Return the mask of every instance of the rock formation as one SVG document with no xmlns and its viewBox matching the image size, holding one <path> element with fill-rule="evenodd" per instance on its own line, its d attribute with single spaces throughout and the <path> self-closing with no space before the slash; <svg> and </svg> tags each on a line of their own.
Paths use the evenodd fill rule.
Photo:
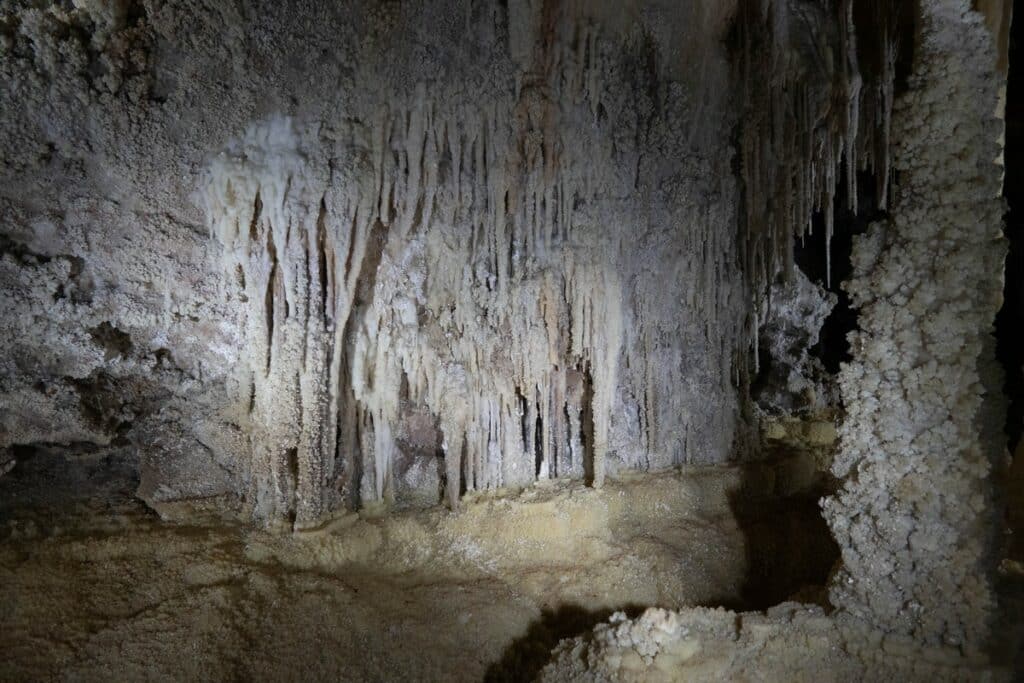
<svg viewBox="0 0 1024 683">
<path fill-rule="evenodd" d="M 0 477 L 39 450 L 92 454 L 125 450 L 138 470 L 138 497 L 168 518 L 175 503 L 201 503 L 258 528 L 292 533 L 320 529 L 347 515 L 444 506 L 454 514 L 469 496 L 518 492 L 554 478 L 601 488 L 611 477 L 691 465 L 752 465 L 773 455 L 761 442 L 762 417 L 825 425 L 837 414 L 839 442 L 822 470 L 800 480 L 835 484 L 821 505 L 842 557 L 829 585 L 830 618 L 807 607 L 783 611 L 801 638 L 834 644 L 863 629 L 918 646 L 978 654 L 990 634 L 998 514 L 992 474 L 1001 457 L 1002 397 L 991 329 L 1002 291 L 1002 107 L 1009 9 L 997 0 L 626 0 L 424 0 L 286 3 L 266 0 L 11 0 L 0 11 Z M 725 612 L 652 612 L 561 648 L 550 675 L 618 672 L 630 642 L 671 640 L 676 664 L 688 659 L 684 626 L 757 650 L 760 634 L 735 629 Z M 849 362 L 831 378 L 810 354 L 836 301 L 832 263 L 837 203 L 855 215 L 865 181 L 884 216 L 853 242 L 851 279 L 841 284 L 859 315 Z M 816 227 L 825 233 L 825 278 L 812 282 L 795 261 L 795 245 Z M 642 674 L 654 649 L 628 664 Z"/>
</svg>

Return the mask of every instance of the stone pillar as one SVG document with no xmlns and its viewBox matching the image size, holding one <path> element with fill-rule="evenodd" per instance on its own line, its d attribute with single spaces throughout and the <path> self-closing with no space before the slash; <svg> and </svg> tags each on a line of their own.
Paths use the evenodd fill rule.
<svg viewBox="0 0 1024 683">
<path fill-rule="evenodd" d="M 837 608 L 887 632 L 911 636 L 923 643 L 975 649 L 984 642 L 994 604 L 989 578 L 995 527 L 990 476 L 994 451 L 999 453 L 990 418 L 995 361 L 992 325 L 1001 300 L 1004 254 L 1000 166 L 1002 122 L 995 116 L 1002 76 L 996 69 L 996 43 L 983 15 L 972 10 L 970 0 L 921 0 L 909 89 L 897 99 L 893 116 L 895 195 L 889 220 L 876 224 L 854 243 L 854 276 L 844 285 L 860 312 L 860 331 L 851 336 L 854 360 L 842 369 L 840 383 L 847 416 L 840 432 L 841 445 L 832 471 L 844 482 L 837 494 L 823 503 L 825 515 L 842 550 L 842 567 L 833 580 L 829 596 Z"/>
</svg>

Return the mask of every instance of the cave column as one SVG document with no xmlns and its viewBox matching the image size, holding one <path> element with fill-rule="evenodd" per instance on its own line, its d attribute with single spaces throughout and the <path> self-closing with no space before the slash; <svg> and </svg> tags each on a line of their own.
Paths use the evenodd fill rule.
<svg viewBox="0 0 1024 683">
<path fill-rule="evenodd" d="M 1001 452 L 990 416 L 999 391 L 991 328 L 1001 302 L 1003 259 L 1000 147 L 1002 124 L 996 115 L 1002 76 L 992 68 L 997 59 L 997 42 L 983 15 L 972 10 L 969 0 L 924 0 L 920 3 L 913 64 L 907 90 L 897 100 L 893 113 L 894 166 L 898 174 L 890 218 L 875 225 L 853 244 L 853 277 L 844 285 L 860 312 L 860 331 L 851 335 L 853 359 L 840 373 L 841 392 L 847 413 L 833 472 L 843 482 L 837 494 L 824 502 L 825 515 L 842 550 L 842 565 L 830 588 L 830 598 L 840 612 L 857 617 L 886 632 L 910 637 L 930 645 L 949 645 L 975 652 L 984 642 L 994 605 L 990 577 L 996 526 L 990 474 L 994 458 Z"/>
</svg>

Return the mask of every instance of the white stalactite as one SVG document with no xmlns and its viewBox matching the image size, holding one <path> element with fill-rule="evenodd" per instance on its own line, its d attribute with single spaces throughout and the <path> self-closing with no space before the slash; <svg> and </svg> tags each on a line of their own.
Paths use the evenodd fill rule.
<svg viewBox="0 0 1024 683">
<path fill-rule="evenodd" d="M 744 298 L 737 292 L 729 209 L 714 205 L 711 182 L 700 193 L 685 185 L 658 195 L 657 201 L 694 216 L 649 228 L 637 189 L 640 139 L 659 130 L 624 103 L 602 99 L 608 66 L 597 26 L 564 20 L 559 35 L 517 83 L 516 94 L 496 92 L 473 103 L 428 90 L 424 83 L 380 102 L 354 103 L 352 113 L 328 125 L 276 119 L 255 126 L 210 165 L 204 196 L 211 226 L 225 253 L 225 269 L 245 280 L 247 361 L 239 371 L 237 394 L 253 402 L 248 433 L 252 453 L 250 498 L 257 518 L 309 526 L 337 505 L 393 501 L 398 494 L 406 413 L 417 405 L 435 418 L 448 504 L 456 508 L 460 492 L 523 486 L 547 477 L 586 477 L 600 487 L 609 471 L 731 457 L 738 410 L 733 375 L 742 376 Z M 669 261 L 670 283 L 641 260 L 621 260 L 638 237 L 649 240 L 651 256 Z M 680 411 L 669 384 L 684 384 L 710 401 L 693 413 Z M 644 117 L 679 109 L 680 98 L 646 106 Z M 657 155 L 685 144 L 676 136 L 651 142 Z M 709 163 L 677 152 L 657 164 Z M 710 448 L 696 456 L 687 450 L 697 433 Z M 627 276 L 650 293 L 627 296 Z M 593 135 L 594 125 L 618 133 Z"/>
</svg>

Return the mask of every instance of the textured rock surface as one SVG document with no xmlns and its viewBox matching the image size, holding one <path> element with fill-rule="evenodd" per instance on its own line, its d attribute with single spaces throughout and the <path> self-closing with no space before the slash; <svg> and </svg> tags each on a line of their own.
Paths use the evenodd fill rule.
<svg viewBox="0 0 1024 683">
<path fill-rule="evenodd" d="M 765 1 L 661 3 L 490 2 L 312 3 L 299 13 L 277 3 L 11 3 L 3 9 L 3 210 L 4 358 L 0 445 L 136 443 L 145 465 L 140 494 L 155 505 L 189 497 L 238 496 L 255 519 L 268 524 L 310 525 L 334 508 L 386 501 L 456 504 L 461 491 L 523 485 L 545 477 L 570 476 L 601 484 L 607 472 L 747 458 L 753 433 L 746 385 L 770 283 L 792 277 L 792 236 L 802 234 L 815 207 L 830 212 L 840 158 L 888 167 L 876 129 L 887 129 L 891 68 L 861 70 L 859 61 L 891 63 L 891 12 L 881 11 L 872 49 L 856 53 L 850 2 L 818 11 Z M 731 141 L 741 114 L 744 120 L 738 152 Z M 748 212 L 739 214 L 741 183 Z"/>
<path fill-rule="evenodd" d="M 1007 670 L 991 667 L 982 659 L 963 659 L 959 650 L 951 648 L 925 648 L 906 637 L 886 636 L 855 620 L 829 618 L 820 609 L 785 602 L 764 614 L 738 614 L 722 609 L 693 608 L 679 612 L 651 608 L 632 621 L 620 612 L 586 636 L 561 642 L 551 662 L 541 673 L 542 681 L 683 681 L 706 680 L 839 681 L 940 680 L 947 681 L 1009 681 L 1012 675 Z"/>
<path fill-rule="evenodd" d="M 894 116 L 894 163 L 900 174 L 890 221 L 876 225 L 854 245 L 854 278 L 845 285 L 860 313 L 860 331 L 853 336 L 854 361 L 841 370 L 840 383 L 846 413 L 833 472 L 846 480 L 840 492 L 824 504 L 826 516 L 842 549 L 843 566 L 831 589 L 832 603 L 886 631 L 908 634 L 930 643 L 977 647 L 986 635 L 993 606 L 990 584 L 995 528 L 989 468 L 1002 449 L 989 415 L 999 384 L 991 380 L 994 362 L 991 325 L 1001 300 L 1004 247 L 1001 231 L 1001 169 L 996 165 L 1002 123 L 995 118 L 998 82 L 993 70 L 996 59 L 992 34 L 966 1 L 921 2 L 920 32 L 907 93 L 899 99 Z"/>
<path fill-rule="evenodd" d="M 11 3 L 3 9 L 4 177 L 2 445 L 133 442 L 146 463 L 140 493 L 154 504 L 184 498 L 239 494 L 258 521 L 310 524 L 335 507 L 395 499 L 437 503 L 444 488 L 453 506 L 462 490 L 515 486 L 552 476 L 585 477 L 599 486 L 606 472 L 741 458 L 752 430 L 741 417 L 748 351 L 751 295 L 735 261 L 737 188 L 731 169 L 729 67 L 724 43 L 732 5 L 638 3 L 623 14 L 615 3 L 316 3 L 297 13 L 278 3 Z"/>
<path fill-rule="evenodd" d="M 751 458 L 754 428 L 748 384 L 762 340 L 781 372 L 772 408 L 788 413 L 809 400 L 805 355 L 828 303 L 793 267 L 793 243 L 822 211 L 829 236 L 838 182 L 854 202 L 857 170 L 873 169 L 882 199 L 890 195 L 889 147 L 895 144 L 892 219 L 858 240 L 849 292 L 862 314 L 853 363 L 841 375 L 846 417 L 833 473 L 846 483 L 824 508 L 844 555 L 830 597 L 845 615 L 899 636 L 970 649 L 982 642 L 992 601 L 987 581 L 992 511 L 989 486 L 994 404 L 984 394 L 997 386 L 988 331 L 998 300 L 1000 262 L 995 59 L 992 37 L 965 0 L 921 0 L 913 74 L 891 125 L 900 3 L 886 2 L 442 0 L 289 3 L 221 0 L 14 2 L 0 8 L 0 475 L 31 450 L 55 444 L 76 453 L 128 447 L 141 463 L 139 496 L 168 515 L 182 499 L 229 507 L 268 527 L 312 528 L 340 509 L 457 504 L 464 495 L 565 477 L 602 486 L 607 474 Z"/>
<path fill-rule="evenodd" d="M 768 367 L 760 367 L 757 380 L 752 388 L 758 407 L 770 415 L 805 415 L 823 411 L 833 405 L 831 394 L 831 380 L 819 361 L 808 352 L 818 342 L 819 332 L 836 303 L 837 297 L 809 280 L 799 269 L 795 267 L 790 283 L 777 282 L 772 287 L 769 306 L 758 335 L 761 342 L 758 351 L 762 363 L 767 360 Z"/>
</svg>

